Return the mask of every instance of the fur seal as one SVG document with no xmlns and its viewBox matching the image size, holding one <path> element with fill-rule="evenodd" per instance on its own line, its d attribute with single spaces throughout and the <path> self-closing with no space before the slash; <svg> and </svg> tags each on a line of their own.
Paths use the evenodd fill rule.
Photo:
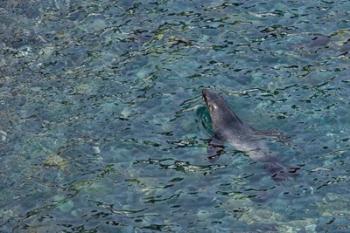
<svg viewBox="0 0 350 233">
<path fill-rule="evenodd" d="M 274 153 L 270 151 L 263 139 L 267 137 L 274 137 L 282 141 L 286 140 L 281 134 L 275 131 L 260 131 L 255 129 L 240 119 L 230 108 L 222 96 L 208 89 L 202 89 L 202 96 L 207 106 L 212 121 L 213 135 L 208 144 L 208 158 L 212 160 L 213 159 L 218 158 L 223 151 L 225 141 L 232 145 L 238 150 L 243 152 L 255 161 L 261 162 L 266 170 L 270 172 L 274 180 L 279 181 L 287 179 L 291 174 L 296 172 L 296 169 L 291 169 L 287 168 L 279 162 L 277 157 Z"/>
</svg>

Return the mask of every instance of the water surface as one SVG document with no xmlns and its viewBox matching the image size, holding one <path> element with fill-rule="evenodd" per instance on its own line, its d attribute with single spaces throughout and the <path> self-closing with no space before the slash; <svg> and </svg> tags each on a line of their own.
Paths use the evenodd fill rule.
<svg viewBox="0 0 350 233">
<path fill-rule="evenodd" d="M 29 1 L 17 0 L 0 2 L 0 232 L 349 232 L 350 164 L 349 154 L 350 116 L 350 73 L 349 69 L 350 1 L 207 1 L 149 1 L 35 0 Z M 209 87 L 223 94 L 240 117 L 258 129 L 277 129 L 291 137 L 292 143 L 288 146 L 271 141 L 269 145 L 280 157 L 284 164 L 301 166 L 298 177 L 279 183 L 274 182 L 260 165 L 228 145 L 218 162 L 210 163 L 206 157 L 206 147 L 210 134 L 210 120 L 200 95 L 203 87 Z"/>
</svg>

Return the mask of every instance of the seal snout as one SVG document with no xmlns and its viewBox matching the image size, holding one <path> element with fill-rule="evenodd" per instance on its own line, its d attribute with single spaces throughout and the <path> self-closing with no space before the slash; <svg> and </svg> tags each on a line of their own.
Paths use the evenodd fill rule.
<svg viewBox="0 0 350 233">
<path fill-rule="evenodd" d="M 203 98 L 206 103 L 215 101 L 218 97 L 218 95 L 214 92 L 207 88 L 203 88 L 205 89 L 202 89 L 202 94 Z"/>
<path fill-rule="evenodd" d="M 208 89 L 202 89 L 202 96 L 205 97 L 207 95 Z"/>
<path fill-rule="evenodd" d="M 213 96 L 213 92 L 207 88 L 203 89 L 202 90 L 202 95 L 205 101 L 207 102 L 211 99 L 212 99 L 211 97 Z"/>
<path fill-rule="evenodd" d="M 205 102 L 209 101 L 208 100 L 207 98 L 208 96 L 208 91 L 210 90 L 206 89 L 202 89 L 202 96 Z"/>
</svg>

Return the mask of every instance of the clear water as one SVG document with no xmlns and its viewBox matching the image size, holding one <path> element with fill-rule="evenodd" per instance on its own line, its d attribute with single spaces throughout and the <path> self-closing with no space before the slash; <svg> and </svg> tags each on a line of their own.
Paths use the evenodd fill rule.
<svg viewBox="0 0 350 233">
<path fill-rule="evenodd" d="M 190 1 L 30 0 L 5 0 L 0 3 L 0 232 L 302 232 L 350 232 L 350 152 L 350 73 L 349 69 L 350 43 L 350 1 L 340 1 L 226 1 Z M 228 145 L 218 162 L 211 163 L 206 159 L 207 141 L 210 137 L 210 120 L 200 95 L 203 87 L 209 87 L 222 93 L 235 111 L 242 119 L 258 129 L 277 129 L 292 137 L 292 144 L 288 146 L 271 141 L 270 146 L 285 164 L 301 166 L 298 177 L 282 182 L 274 182 L 260 165 Z"/>
</svg>

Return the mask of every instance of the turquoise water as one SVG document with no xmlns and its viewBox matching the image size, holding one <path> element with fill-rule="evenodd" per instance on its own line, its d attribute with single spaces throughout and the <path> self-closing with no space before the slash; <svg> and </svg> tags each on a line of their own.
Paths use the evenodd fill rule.
<svg viewBox="0 0 350 233">
<path fill-rule="evenodd" d="M 350 152 L 350 72 L 349 68 L 350 44 L 350 1 L 344 1 L 192 1 L 147 1 L 37 0 L 27 1 L 0 1 L 0 232 L 249 232 L 350 232 Z M 291 137 L 290 146 L 271 141 L 268 146 L 278 155 L 284 164 L 301 167 L 298 177 L 282 182 L 275 182 L 260 165 L 228 145 L 219 160 L 213 163 L 207 160 L 207 142 L 211 135 L 209 115 L 201 98 L 201 89 L 206 86 L 223 94 L 236 114 L 257 129 L 276 129 Z"/>
</svg>

